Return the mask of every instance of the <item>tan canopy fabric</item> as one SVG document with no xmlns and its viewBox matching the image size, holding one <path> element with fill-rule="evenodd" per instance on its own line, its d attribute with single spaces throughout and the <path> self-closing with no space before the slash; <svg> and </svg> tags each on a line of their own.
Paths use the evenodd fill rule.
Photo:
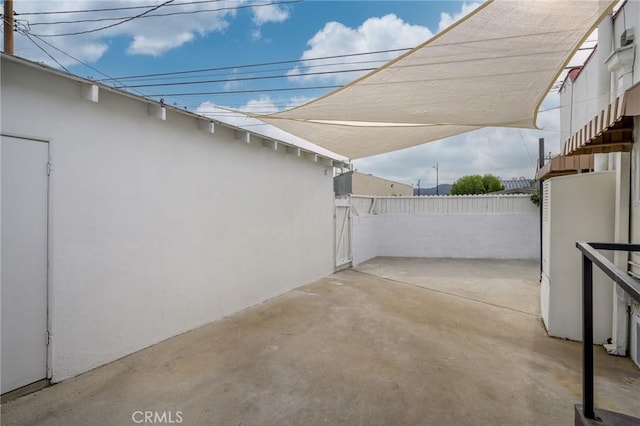
<svg viewBox="0 0 640 426">
<path fill-rule="evenodd" d="M 335 124 L 323 124 L 310 121 L 282 120 L 273 121 L 265 120 L 281 129 L 305 139 L 324 148 L 352 159 L 365 157 L 376 154 L 388 152 L 422 144 L 426 142 L 440 139 L 477 129 L 480 127 L 443 125 L 427 126 L 423 125 L 403 127 L 375 126 L 359 127 Z M 428 136 L 428 140 L 424 139 Z"/>
<path fill-rule="evenodd" d="M 359 158 L 409 147 L 487 126 L 535 128 L 538 108 L 568 61 L 601 20 L 614 6 L 616 0 L 489 0 L 469 15 L 425 43 L 367 75 L 323 97 L 287 111 L 255 117 L 318 145 L 351 158 Z"/>
</svg>

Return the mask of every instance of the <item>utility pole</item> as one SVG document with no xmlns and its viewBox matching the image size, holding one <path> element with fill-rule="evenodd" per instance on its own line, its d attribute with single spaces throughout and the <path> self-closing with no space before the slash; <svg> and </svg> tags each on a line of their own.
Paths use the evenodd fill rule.
<svg viewBox="0 0 640 426">
<path fill-rule="evenodd" d="M 416 195 L 420 196 L 421 195 L 420 190 L 420 184 L 421 182 L 419 178 L 417 182 L 418 194 Z"/>
<path fill-rule="evenodd" d="M 439 164 L 438 162 L 432 167 L 436 169 L 436 195 L 439 195 Z"/>
<path fill-rule="evenodd" d="M 13 4 L 13 0 L 4 0 L 4 15 L 3 20 L 4 42 L 4 47 L 3 51 L 8 54 L 14 54 L 14 23 Z"/>
</svg>

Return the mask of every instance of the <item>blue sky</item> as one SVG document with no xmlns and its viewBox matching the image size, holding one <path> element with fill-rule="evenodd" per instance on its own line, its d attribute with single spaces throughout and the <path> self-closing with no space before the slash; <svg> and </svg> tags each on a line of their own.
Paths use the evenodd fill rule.
<svg viewBox="0 0 640 426">
<path fill-rule="evenodd" d="M 174 84 L 170 86 L 152 86 L 127 89 L 164 98 L 165 102 L 203 113 L 213 111 L 216 105 L 256 112 L 271 112 L 299 104 L 326 93 L 332 89 L 303 90 L 306 88 L 343 85 L 401 53 L 395 52 L 362 55 L 366 53 L 414 47 L 476 7 L 479 2 L 445 1 L 316 1 L 288 2 L 284 0 L 176 0 L 147 14 L 182 13 L 163 17 L 142 17 L 104 30 L 88 32 L 144 12 L 165 2 L 156 0 L 115 1 L 65 0 L 28 1 L 21 0 L 14 2 L 20 31 L 16 36 L 16 55 L 58 67 L 63 66 L 76 75 L 102 80 L 105 74 L 126 85 Z M 504 177 L 534 177 L 538 137 L 545 137 L 548 151 L 558 153 L 560 144 L 558 99 L 553 93 L 541 107 L 552 111 L 540 113 L 538 125 L 546 130 L 485 129 L 397 152 L 353 161 L 358 170 L 414 185 L 420 178 L 422 187 L 436 185 L 434 164 L 439 163 L 440 183 L 450 183 L 464 174 L 491 173 Z M 30 13 L 90 10 L 121 7 L 142 7 L 138 9 L 66 14 L 55 13 L 36 15 Z M 209 68 L 205 72 L 176 74 L 130 79 L 131 76 L 180 72 Z M 123 18 L 119 20 L 58 24 L 52 22 L 97 19 Z M 216 93 L 196 96 L 174 96 L 170 94 L 195 92 Z M 176 84 L 203 80 L 216 82 L 196 84 Z M 64 52 L 95 69 L 83 65 L 60 52 Z M 212 117 L 222 119 L 224 114 L 217 111 Z M 280 64 L 253 66 L 272 62 L 285 62 Z M 86 32 L 65 37 L 59 34 Z M 356 72 L 342 72 L 348 69 L 363 70 Z M 343 57 L 320 60 L 329 56 Z M 213 12 L 207 9 L 224 9 Z"/>
</svg>

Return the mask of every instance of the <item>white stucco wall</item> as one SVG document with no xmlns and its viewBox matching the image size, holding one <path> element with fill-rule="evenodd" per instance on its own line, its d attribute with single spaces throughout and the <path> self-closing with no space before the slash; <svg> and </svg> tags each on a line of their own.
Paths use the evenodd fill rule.
<svg viewBox="0 0 640 426">
<path fill-rule="evenodd" d="M 374 215 L 353 215 L 351 220 L 352 226 L 351 242 L 352 244 L 352 261 L 353 267 L 375 257 L 378 255 L 378 234 L 379 230 L 378 221 L 378 216 Z"/>
<path fill-rule="evenodd" d="M 539 210 L 529 201 L 529 196 L 505 197 L 469 196 L 456 201 L 455 197 L 414 197 L 406 200 L 380 199 L 375 204 L 381 206 L 381 212 L 369 215 L 364 207 L 371 203 L 364 199 L 355 199 L 360 206 L 358 215 L 353 215 L 353 264 L 356 265 L 377 256 L 479 258 L 522 259 L 538 259 L 540 250 Z M 396 205 L 402 203 L 411 206 L 402 214 L 389 214 L 384 212 L 400 210 Z M 457 209 L 457 213 L 439 213 L 448 208 Z M 485 213 L 487 206 L 500 212 Z M 503 211 L 510 209 L 518 211 L 510 213 Z M 423 213 L 427 210 L 432 210 L 437 213 Z M 464 202 L 468 207 L 460 207 Z"/>
<path fill-rule="evenodd" d="M 604 108 L 601 105 L 602 100 L 595 94 L 598 83 L 598 66 L 605 67 L 604 65 L 600 65 L 596 60 L 592 60 L 586 63 L 578 78 L 574 81 L 566 81 L 560 92 L 561 134 L 560 136 L 562 141 L 568 138 L 581 128 L 598 113 Z M 601 98 L 609 102 L 609 95 L 608 93 Z"/>
<path fill-rule="evenodd" d="M 50 299 L 51 355 L 49 363 L 53 381 L 63 380 L 317 279 L 333 272 L 333 206 L 332 175 L 326 166 L 279 151 L 235 140 L 233 130 L 217 125 L 214 135 L 198 130 L 197 119 L 167 110 L 166 122 L 151 118 L 145 102 L 101 90 L 98 104 L 83 99 L 79 82 L 2 60 L 2 132 L 49 139 L 53 171 L 50 182 Z"/>
<path fill-rule="evenodd" d="M 614 223 L 616 178 L 615 172 L 586 173 L 552 178 L 545 182 L 545 197 L 548 201 L 548 210 L 544 215 L 543 276 L 541 294 L 541 309 L 547 330 L 551 336 L 580 341 L 582 337 L 582 255 L 575 245 L 576 241 L 597 242 L 606 242 L 613 241 L 614 233 Z M 612 283 L 599 268 L 594 268 L 593 277 L 594 323 L 594 343 L 606 343 L 611 336 L 612 318 Z M 603 251 L 603 255 L 612 260 L 613 253 Z"/>
</svg>

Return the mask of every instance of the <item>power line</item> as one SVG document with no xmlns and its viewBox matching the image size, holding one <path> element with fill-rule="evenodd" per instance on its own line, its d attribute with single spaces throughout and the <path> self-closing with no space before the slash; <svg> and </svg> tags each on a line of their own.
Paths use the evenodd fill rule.
<svg viewBox="0 0 640 426">
<path fill-rule="evenodd" d="M 216 110 L 203 110 L 201 109 L 196 111 L 201 114 L 206 114 L 210 116 L 223 117 L 245 117 L 245 112 L 249 112 L 244 110 L 237 112 L 229 112 L 225 113 L 224 111 Z M 275 111 L 272 109 L 268 110 L 253 110 L 249 111 L 253 114 L 272 114 L 279 111 Z"/>
<path fill-rule="evenodd" d="M 307 58 L 292 60 L 287 60 L 230 66 L 186 70 L 169 72 L 123 76 L 118 77 L 119 80 L 124 80 L 167 76 L 180 75 L 212 71 L 220 71 L 240 69 L 276 65 L 280 65 L 296 63 L 304 61 L 311 61 L 342 58 L 387 53 L 400 52 L 404 52 L 414 49 L 413 48 L 403 48 L 382 50 L 366 52 L 346 54 Z M 322 64 L 321 66 L 335 65 L 333 64 Z M 103 82 L 108 81 L 107 79 L 97 80 Z M 573 67 L 566 67 L 567 69 Z"/>
<path fill-rule="evenodd" d="M 372 71 L 378 68 L 358 68 L 356 69 L 350 69 L 327 71 L 322 71 L 305 73 L 267 76 L 260 76 L 211 80 L 197 80 L 182 82 L 160 83 L 153 83 L 125 86 L 133 88 L 154 87 L 162 87 L 186 85 L 206 84 L 215 83 L 223 83 L 245 81 L 251 81 L 284 78 L 325 75 L 338 74 L 350 72 L 359 72 Z M 398 65 L 397 68 L 415 67 L 422 65 L 438 65 L 454 63 L 462 63 L 472 61 L 477 61 L 484 58 L 474 58 L 470 60 L 465 59 L 442 61 L 435 63 L 415 63 L 408 65 Z M 455 77 L 446 79 L 458 79 L 467 77 L 461 77 L 457 76 Z M 422 79 L 419 81 L 435 81 L 432 79 Z M 385 82 L 385 84 L 393 84 L 396 82 Z M 362 83 L 360 84 L 367 85 L 372 83 Z M 441 77 L 437 80 L 445 79 Z M 508 57 L 514 57 L 512 55 Z"/>
<path fill-rule="evenodd" d="M 212 82 L 227 82 L 241 80 L 254 80 L 268 78 L 287 77 L 285 76 L 278 76 L 256 77 L 244 79 L 237 79 L 215 80 L 196 82 L 170 83 L 168 84 L 153 84 L 132 86 L 128 86 L 118 79 L 111 77 L 70 55 L 38 37 L 40 41 L 68 56 L 80 63 L 107 77 L 108 81 L 119 83 L 123 86 L 118 88 L 132 89 L 143 96 L 156 97 L 164 96 L 167 97 L 172 96 L 176 97 L 183 96 L 223 95 L 230 95 L 252 93 L 313 90 L 324 89 L 333 89 L 343 87 L 338 85 L 326 86 L 316 86 L 297 88 L 254 89 L 249 90 L 198 92 L 158 94 L 146 95 L 134 89 L 142 87 L 182 85 Z M 355 71 L 362 71 L 368 69 L 353 70 L 333 71 L 302 74 L 303 75 L 316 75 Z M 544 112 L 548 110 L 542 110 L 539 112 Z"/>
<path fill-rule="evenodd" d="M 161 93 L 147 95 L 151 97 L 192 96 L 219 95 L 231 95 L 251 93 L 259 94 L 260 93 L 272 92 L 293 91 L 313 90 L 322 89 L 335 89 L 343 87 L 342 85 L 328 85 L 326 86 L 313 86 L 294 88 L 283 88 L 261 89 L 234 90 L 224 91 L 196 92 L 174 93 Z M 395 84 L 392 82 L 385 82 L 383 83 L 360 83 L 365 86 L 377 86 L 391 84 Z M 414 80 L 408 82 L 440 81 L 440 79 L 422 79 L 420 80 Z M 524 71 L 518 72 L 518 74 L 526 74 L 532 72 L 536 72 L 536 70 Z M 505 73 L 505 75 L 511 75 L 514 73 Z M 461 77 L 448 78 L 451 79 L 457 79 Z M 135 88 L 139 86 L 131 86 Z"/>
<path fill-rule="evenodd" d="M 328 85 L 324 86 L 313 86 L 298 88 L 278 88 L 255 90 L 257 89 L 246 90 L 226 91 L 204 92 L 175 93 L 161 94 L 151 94 L 146 96 L 153 97 L 186 96 L 222 95 L 231 95 L 251 93 L 279 92 L 288 91 L 302 91 L 307 90 L 330 89 L 334 89 L 342 87 L 341 85 Z"/>
<path fill-rule="evenodd" d="M 71 33 L 55 34 L 48 35 L 44 34 L 31 34 L 39 37 L 56 37 L 76 35 L 86 34 L 95 32 L 111 28 L 125 23 L 144 16 L 168 4 L 173 2 L 175 0 L 167 0 L 165 2 L 137 15 L 132 16 L 115 23 L 102 27 L 89 30 L 74 32 Z"/>
<path fill-rule="evenodd" d="M 30 35 L 25 33 L 24 35 L 39 49 L 43 52 L 52 60 L 68 73 L 70 73 L 70 71 L 48 52 L 41 46 L 33 40 Z"/>
<path fill-rule="evenodd" d="M 112 80 L 118 82 L 107 74 L 92 66 L 80 60 L 50 43 L 38 37 L 39 36 L 31 35 L 36 38 L 43 43 L 44 43 L 55 50 L 63 54 L 90 69 L 104 76 L 112 79 Z M 146 97 L 143 93 L 137 90 L 132 90 L 141 96 Z M 56 61 L 62 68 L 69 73 L 71 72 L 66 68 Z M 31 39 L 30 35 L 27 33 L 21 33 L 30 39 Z M 54 61 L 56 60 L 52 58 Z"/>
<path fill-rule="evenodd" d="M 317 72 L 304 73 L 293 75 L 278 75 L 254 77 L 233 78 L 212 80 L 194 81 L 183 82 L 161 83 L 134 85 L 129 85 L 124 87 L 131 88 L 156 87 L 162 86 L 195 85 L 199 84 L 220 83 L 230 82 L 249 81 L 261 80 L 282 78 L 299 77 L 308 76 L 327 75 L 350 72 L 361 72 L 374 70 L 377 68 L 362 68 L 358 69 L 355 69 Z"/>
<path fill-rule="evenodd" d="M 346 54 L 310 58 L 291 60 L 277 61 L 231 66 L 197 69 L 149 74 L 145 74 L 129 76 L 122 76 L 117 78 L 120 80 L 125 80 L 137 78 L 143 78 L 174 75 L 179 75 L 193 73 L 212 71 L 219 71 L 250 68 L 255 67 L 296 63 L 303 61 L 312 61 L 328 59 L 333 59 L 360 56 L 384 53 L 400 52 L 410 50 L 413 48 L 400 48 L 398 49 L 391 49 L 367 52 Z M 108 81 L 107 79 L 99 81 Z"/>
<path fill-rule="evenodd" d="M 225 102 L 223 107 L 235 110 L 255 110 L 272 109 L 275 107 L 278 111 L 284 108 L 288 108 L 300 105 L 309 100 L 312 100 L 309 98 L 304 98 L 298 102 L 292 102 L 289 98 L 274 99 L 269 98 L 263 101 L 254 98 L 249 105 L 247 102 Z M 210 101 L 201 102 L 185 99 L 183 99 L 183 102 L 177 102 L 183 105 L 187 108 L 195 108 L 206 104 L 210 107 L 217 107 L 217 104 Z"/>
<path fill-rule="evenodd" d="M 236 10 L 248 8 L 262 7 L 275 5 L 297 3 L 301 2 L 303 0 L 288 0 L 284 1 L 277 1 L 265 3 L 223 7 L 211 9 L 205 9 L 175 12 L 161 13 L 150 15 L 138 16 L 138 18 L 149 18 L 182 15 L 223 11 L 228 10 Z M 112 17 L 110 18 L 99 18 L 67 21 L 45 22 L 32 23 L 31 26 L 46 25 L 68 24 L 72 24 L 94 22 L 110 21 L 122 19 L 127 17 Z M 73 34 L 65 34 L 69 36 Z M 45 35 L 48 36 L 55 36 L 53 35 Z"/>
<path fill-rule="evenodd" d="M 376 64 L 382 63 L 386 63 L 388 60 L 380 60 L 358 61 L 338 62 L 328 63 L 320 65 L 312 65 L 306 66 L 303 68 L 308 69 L 346 65 Z M 239 72 L 232 72 L 231 75 L 236 75 L 259 74 L 280 71 L 290 71 L 290 68 L 271 68 L 273 69 L 258 70 Z M 130 82 L 139 80 L 143 81 L 150 80 L 155 80 L 156 78 L 152 76 L 142 76 L 135 78 L 126 78 L 120 80 L 126 80 Z M 157 79 L 163 81 L 166 80 L 176 80 L 194 78 L 191 76 L 176 76 L 172 77 L 159 78 Z M 199 77 L 212 77 L 229 75 L 229 73 L 216 73 L 214 74 L 208 74 L 202 75 Z"/>
<path fill-rule="evenodd" d="M 527 148 L 525 140 L 523 135 L 521 129 L 517 128 L 519 129 L 517 129 L 524 148 L 530 161 L 535 165 L 535 161 L 534 160 L 529 152 L 528 148 Z"/>
<path fill-rule="evenodd" d="M 50 15 L 57 14 L 68 14 L 83 13 L 96 12 L 113 11 L 126 10 L 143 9 L 150 8 L 157 5 L 145 5 L 143 6 L 134 6 L 122 7 L 110 8 L 92 9 L 74 10 L 58 11 L 36 12 L 15 13 L 16 16 L 20 15 L 23 16 Z M 198 1 L 192 1 L 180 3 L 167 4 L 166 6 L 179 6 L 195 4 L 210 3 L 214 3 L 222 0 L 200 0 Z"/>
</svg>

